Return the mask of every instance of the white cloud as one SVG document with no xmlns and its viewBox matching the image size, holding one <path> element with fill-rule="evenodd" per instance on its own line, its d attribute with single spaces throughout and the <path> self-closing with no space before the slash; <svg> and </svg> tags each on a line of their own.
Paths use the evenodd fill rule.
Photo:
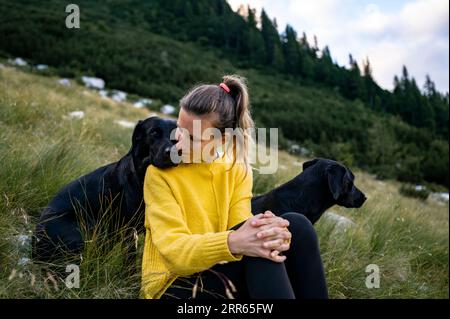
<svg viewBox="0 0 450 319">
<path fill-rule="evenodd" d="M 364 10 L 360 17 L 354 24 L 355 29 L 366 34 L 379 35 L 388 28 L 391 19 L 391 15 L 383 14 L 380 9 L 377 5 L 372 3 L 367 5 Z"/>
<path fill-rule="evenodd" d="M 447 26 L 446 30 L 448 31 L 449 7 L 449 2 L 445 0 L 419 0 L 405 5 L 400 14 L 400 22 L 409 32 L 416 34 L 430 34 L 439 33 L 443 27 Z"/>
<path fill-rule="evenodd" d="M 339 7 L 343 5 L 343 1 L 333 0 L 318 0 L 314 1 L 308 0 L 299 0 L 295 1 L 289 1 L 289 12 L 296 16 L 300 18 L 300 22 L 313 25 L 317 24 L 318 20 L 320 20 L 320 26 L 330 26 L 335 25 L 336 19 L 339 15 Z"/>
<path fill-rule="evenodd" d="M 332 55 L 340 65 L 347 65 L 349 52 L 360 63 L 368 56 L 371 62 L 375 78 L 380 85 L 388 89 L 392 89 L 393 78 L 395 74 L 400 74 L 402 66 L 406 65 L 411 74 L 415 77 L 419 85 L 423 84 L 426 74 L 430 74 L 440 91 L 449 91 L 449 46 L 448 42 L 449 4 L 448 0 L 402 0 L 402 5 L 394 8 L 385 2 L 375 1 L 371 3 L 359 0 L 281 0 L 277 1 L 261 0 L 228 0 L 235 10 L 239 3 L 250 4 L 252 8 L 260 9 L 264 7 L 270 17 L 276 17 L 281 32 L 288 22 L 301 34 L 304 30 L 311 41 L 313 35 L 318 36 L 319 46 L 329 45 Z"/>
<path fill-rule="evenodd" d="M 383 87 L 392 88 L 393 76 L 400 73 L 402 65 L 406 65 L 412 75 L 416 77 L 419 85 L 423 84 L 426 74 L 430 74 L 441 91 L 448 91 L 449 86 L 448 73 L 448 21 L 449 7 L 447 1 L 437 0 L 417 0 L 404 5 L 399 12 L 383 12 L 375 5 L 368 5 L 356 21 L 347 24 L 347 32 L 353 32 L 354 38 L 360 40 L 360 45 L 354 44 L 351 49 L 360 58 L 368 56 L 372 63 L 375 78 Z"/>
</svg>

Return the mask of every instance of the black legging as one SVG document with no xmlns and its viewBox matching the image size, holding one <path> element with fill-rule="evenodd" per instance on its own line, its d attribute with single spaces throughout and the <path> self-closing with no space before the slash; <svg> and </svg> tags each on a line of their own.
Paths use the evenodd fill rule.
<svg viewBox="0 0 450 319">
<path fill-rule="evenodd" d="M 292 235 L 290 249 L 284 252 L 287 258 L 284 262 L 278 263 L 265 258 L 244 256 L 241 261 L 218 264 L 204 271 L 187 276 L 177 278 L 161 297 L 161 299 L 179 298 L 184 299 L 193 299 L 193 287 L 197 282 L 196 298 L 200 299 L 211 298 L 229 298 L 230 294 L 226 290 L 227 286 L 233 297 L 238 298 L 263 299 L 267 298 L 278 299 L 327 299 L 328 295 L 324 271 L 319 249 L 318 239 L 312 224 L 304 215 L 294 212 L 281 214 L 281 217 L 288 220 L 290 224 L 288 228 Z M 226 277 L 230 280 L 236 289 L 236 293 L 227 282 Z M 231 229 L 236 229 L 240 227 L 241 223 Z"/>
</svg>

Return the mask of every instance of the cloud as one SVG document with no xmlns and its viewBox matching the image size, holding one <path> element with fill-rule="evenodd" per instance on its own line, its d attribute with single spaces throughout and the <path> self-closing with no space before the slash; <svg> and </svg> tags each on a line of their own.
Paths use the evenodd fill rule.
<svg viewBox="0 0 450 319">
<path fill-rule="evenodd" d="M 404 30 L 408 30 L 412 34 L 426 35 L 439 33 L 444 30 L 448 37 L 449 6 L 449 2 L 442 0 L 420 0 L 405 5 L 400 14 L 400 24 L 404 26 Z"/>
<path fill-rule="evenodd" d="M 300 33 L 305 31 L 311 41 L 314 34 L 319 39 L 319 48 L 328 45 L 335 60 L 341 65 L 347 65 L 349 52 L 361 65 L 366 56 L 370 59 L 376 80 L 383 88 L 392 89 L 394 74 L 400 74 L 403 65 L 407 66 L 409 71 L 416 79 L 419 85 L 423 84 L 426 74 L 430 75 L 439 90 L 449 92 L 449 46 L 448 42 L 449 12 L 449 3 L 445 0 L 404 0 L 396 2 L 356 0 L 281 0 L 277 1 L 259 0 L 229 0 L 233 8 L 237 8 L 239 3 L 250 4 L 252 8 L 261 9 L 263 6 L 271 18 L 276 16 L 280 32 L 284 30 L 285 25 L 289 23 Z"/>
<path fill-rule="evenodd" d="M 426 74 L 430 74 L 441 91 L 449 91 L 448 66 L 448 55 L 449 49 L 448 42 L 449 6 L 447 1 L 437 0 L 419 0 L 407 3 L 397 12 L 384 12 L 377 6 L 373 4 L 368 4 L 357 19 L 348 23 L 346 27 L 347 32 L 352 32 L 353 36 L 359 43 L 354 42 L 349 46 L 356 54 L 359 59 L 368 56 L 372 63 L 375 79 L 384 87 L 391 89 L 394 74 L 399 74 L 403 65 L 407 66 L 411 74 L 416 77 L 419 85 L 423 84 Z"/>
<path fill-rule="evenodd" d="M 320 19 L 320 27 L 332 26 L 336 21 L 336 19 L 339 15 L 340 8 L 345 1 L 329 0 L 320 0 L 316 1 L 304 0 L 300 0 L 296 1 L 289 1 L 289 12 L 296 16 L 300 18 L 300 22 L 307 24 L 314 25 L 319 25 L 316 21 Z"/>
</svg>

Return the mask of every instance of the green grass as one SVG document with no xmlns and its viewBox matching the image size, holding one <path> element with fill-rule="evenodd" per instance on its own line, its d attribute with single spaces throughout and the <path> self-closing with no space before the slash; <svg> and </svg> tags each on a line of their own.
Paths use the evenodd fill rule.
<svg viewBox="0 0 450 319">
<path fill-rule="evenodd" d="M 129 150 L 132 130 L 117 125 L 113 121 L 122 119 L 136 121 L 149 115 L 150 111 L 134 108 L 129 104 L 103 100 L 98 94 L 75 84 L 70 87 L 59 86 L 56 78 L 33 75 L 8 67 L 0 68 L 0 298 L 139 298 L 140 274 L 128 277 L 122 269 L 122 252 L 120 243 L 109 250 L 101 249 L 102 241 L 96 236 L 89 238 L 82 263 L 80 289 L 69 289 L 60 281 L 57 290 L 38 264 L 18 265 L 19 258 L 28 256 L 29 252 L 17 243 L 16 236 L 30 233 L 41 210 L 60 187 L 72 180 L 100 166 L 118 159 Z M 357 185 L 369 196 L 366 204 L 361 209 L 346 209 L 334 206 L 331 210 L 354 221 L 356 226 L 341 230 L 331 221 L 323 218 L 316 224 L 331 297 L 336 298 L 448 298 L 448 257 L 449 223 L 448 204 L 442 204 L 429 199 L 423 200 L 402 196 L 399 192 L 401 184 L 394 181 L 378 181 L 372 175 L 356 170 Z M 280 151 L 278 160 L 283 166 L 273 175 L 255 175 L 254 194 L 260 194 L 290 179 L 301 171 L 301 164 L 305 159 Z M 368 264 L 377 264 L 381 272 L 380 289 L 368 289 L 365 285 Z M 79 110 L 85 111 L 84 119 L 70 119 L 67 113 Z M 142 252 L 143 234 L 137 240 L 138 248 Z"/>
</svg>

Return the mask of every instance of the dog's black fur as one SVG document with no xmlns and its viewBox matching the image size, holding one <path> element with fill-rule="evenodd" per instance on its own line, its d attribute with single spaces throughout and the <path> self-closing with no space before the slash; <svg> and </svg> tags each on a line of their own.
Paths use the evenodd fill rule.
<svg viewBox="0 0 450 319">
<path fill-rule="evenodd" d="M 252 198 L 252 213 L 256 215 L 267 210 L 271 211 L 277 216 L 287 212 L 297 212 L 304 215 L 314 224 L 328 208 L 334 205 L 343 206 L 349 208 L 357 208 L 362 206 L 367 197 L 354 185 L 354 175 L 347 167 L 335 161 L 321 158 L 319 158 L 303 163 L 303 172 L 291 180 L 284 184 L 263 195 L 257 196 Z"/>
<path fill-rule="evenodd" d="M 108 225 L 104 235 L 110 240 L 110 235 L 121 229 L 127 229 L 125 236 L 133 238 L 131 232 L 144 230 L 144 217 L 143 186 L 146 169 L 150 164 L 163 168 L 176 165 L 171 161 L 170 152 L 175 151 L 174 142 L 170 140 L 170 131 L 176 128 L 176 121 L 153 117 L 139 121 L 133 132 L 132 139 L 132 145 L 128 153 L 118 161 L 99 168 L 88 174 L 81 177 L 62 188 L 44 209 L 37 224 L 32 242 L 32 253 L 34 261 L 52 262 L 60 258 L 75 257 L 79 256 L 84 246 L 83 232 L 90 233 L 102 223 Z M 133 258 L 135 253 L 133 240 L 127 239 L 128 245 L 127 258 Z"/>
</svg>

